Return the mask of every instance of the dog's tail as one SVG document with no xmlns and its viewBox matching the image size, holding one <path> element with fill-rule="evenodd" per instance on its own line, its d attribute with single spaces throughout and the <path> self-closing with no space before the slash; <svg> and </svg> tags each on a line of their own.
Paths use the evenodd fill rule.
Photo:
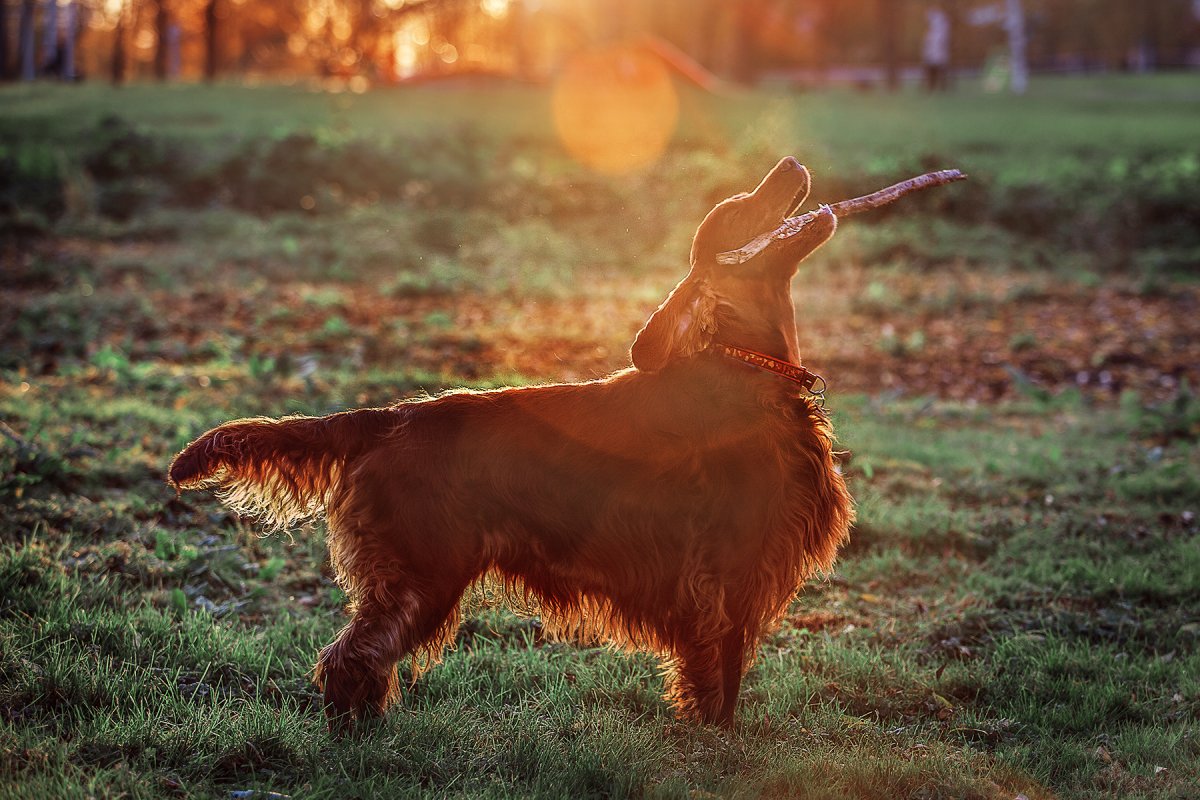
<svg viewBox="0 0 1200 800">
<path fill-rule="evenodd" d="M 346 463 L 395 429 L 402 418 L 397 408 L 351 410 L 323 417 L 251 418 L 227 422 L 201 435 L 174 458 L 169 468 L 168 481 L 177 490 L 215 487 L 225 502 L 237 511 L 260 518 L 271 528 L 282 529 L 322 513 Z"/>
</svg>

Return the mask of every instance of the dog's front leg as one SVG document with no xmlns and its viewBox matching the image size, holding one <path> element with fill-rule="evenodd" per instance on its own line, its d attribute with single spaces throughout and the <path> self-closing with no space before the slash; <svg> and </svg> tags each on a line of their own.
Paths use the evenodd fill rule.
<svg viewBox="0 0 1200 800">
<path fill-rule="evenodd" d="M 724 636 L 721 642 L 722 700 L 717 722 L 724 725 L 730 725 L 733 721 L 741 685 L 747 661 L 746 644 L 749 636 L 740 628 L 736 628 Z"/>
<path fill-rule="evenodd" d="M 679 646 L 674 657 L 668 665 L 664 698 L 673 708 L 680 719 L 709 724 L 724 724 L 728 721 L 724 714 L 724 686 L 721 667 L 721 650 L 717 642 L 699 643 L 689 642 Z"/>
</svg>

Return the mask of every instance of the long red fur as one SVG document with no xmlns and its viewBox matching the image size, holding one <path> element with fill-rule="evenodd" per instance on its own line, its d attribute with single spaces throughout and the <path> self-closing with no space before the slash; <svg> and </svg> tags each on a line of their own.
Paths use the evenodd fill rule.
<svg viewBox="0 0 1200 800">
<path fill-rule="evenodd" d="M 807 173 L 786 158 L 755 191 L 718 205 L 698 232 L 692 272 L 641 333 L 634 351 L 635 366 L 594 382 L 445 394 L 439 397 L 315 418 L 249 419 L 227 423 L 204 434 L 175 458 L 168 477 L 178 489 L 216 486 L 230 504 L 276 528 L 322 514 L 327 520 L 331 564 L 351 600 L 349 625 L 320 653 L 314 673 L 333 719 L 380 713 L 401 693 L 395 664 L 408 655 L 421 665 L 434 663 L 457 631 L 459 599 L 472 586 L 494 577 L 517 599 L 532 602 L 546 624 L 561 631 L 659 653 L 667 663 L 666 697 L 682 718 L 725 724 L 732 720 L 742 676 L 763 633 L 779 619 L 800 585 L 816 571 L 829 569 L 853 519 L 852 503 L 836 463 L 829 420 L 795 385 L 705 349 L 711 338 L 793 359 L 795 335 L 790 296 L 752 302 L 705 261 L 730 243 L 789 210 L 774 208 L 807 188 Z M 832 234 L 835 219 L 811 240 L 764 256 L 763 281 L 789 282 L 796 262 Z"/>
</svg>

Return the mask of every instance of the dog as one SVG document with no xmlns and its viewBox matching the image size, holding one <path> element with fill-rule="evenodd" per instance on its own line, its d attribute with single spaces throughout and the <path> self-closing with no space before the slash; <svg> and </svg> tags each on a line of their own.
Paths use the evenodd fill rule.
<svg viewBox="0 0 1200 800">
<path fill-rule="evenodd" d="M 742 679 L 762 636 L 777 622 L 803 581 L 831 566 L 854 518 L 853 504 L 835 458 L 830 420 L 808 391 L 816 378 L 800 367 L 791 283 L 799 262 L 835 234 L 838 219 L 826 207 L 795 236 L 778 241 L 743 265 L 721 266 L 715 257 L 776 226 L 806 199 L 811 182 L 808 170 L 791 156 L 780 161 L 753 191 L 728 198 L 711 209 L 694 235 L 689 272 L 640 330 L 631 349 L 632 366 L 593 382 L 445 393 L 440 396 L 319 417 L 257 418 L 228 422 L 200 436 L 174 458 L 168 480 L 176 490 L 216 487 L 227 504 L 278 529 L 324 515 L 331 563 L 349 599 L 349 622 L 319 654 L 313 673 L 332 725 L 382 713 L 401 694 L 397 662 L 410 655 L 415 666 L 434 663 L 455 637 L 463 592 L 482 580 L 495 577 L 512 596 L 533 601 L 547 628 L 655 653 L 665 660 L 665 698 L 680 719 L 723 726 L 732 723 Z"/>
</svg>

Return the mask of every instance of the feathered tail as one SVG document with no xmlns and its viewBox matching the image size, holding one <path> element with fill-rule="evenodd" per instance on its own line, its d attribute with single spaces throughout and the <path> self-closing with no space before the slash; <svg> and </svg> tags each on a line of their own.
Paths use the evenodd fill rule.
<svg viewBox="0 0 1200 800">
<path fill-rule="evenodd" d="M 395 409 L 361 409 L 322 417 L 254 418 L 231 421 L 204 433 L 176 456 L 169 467 L 168 482 L 177 490 L 215 487 L 223 500 L 238 512 L 261 518 L 270 528 L 283 529 L 322 512 L 346 463 L 388 434 L 400 423 L 400 413 Z"/>
</svg>

